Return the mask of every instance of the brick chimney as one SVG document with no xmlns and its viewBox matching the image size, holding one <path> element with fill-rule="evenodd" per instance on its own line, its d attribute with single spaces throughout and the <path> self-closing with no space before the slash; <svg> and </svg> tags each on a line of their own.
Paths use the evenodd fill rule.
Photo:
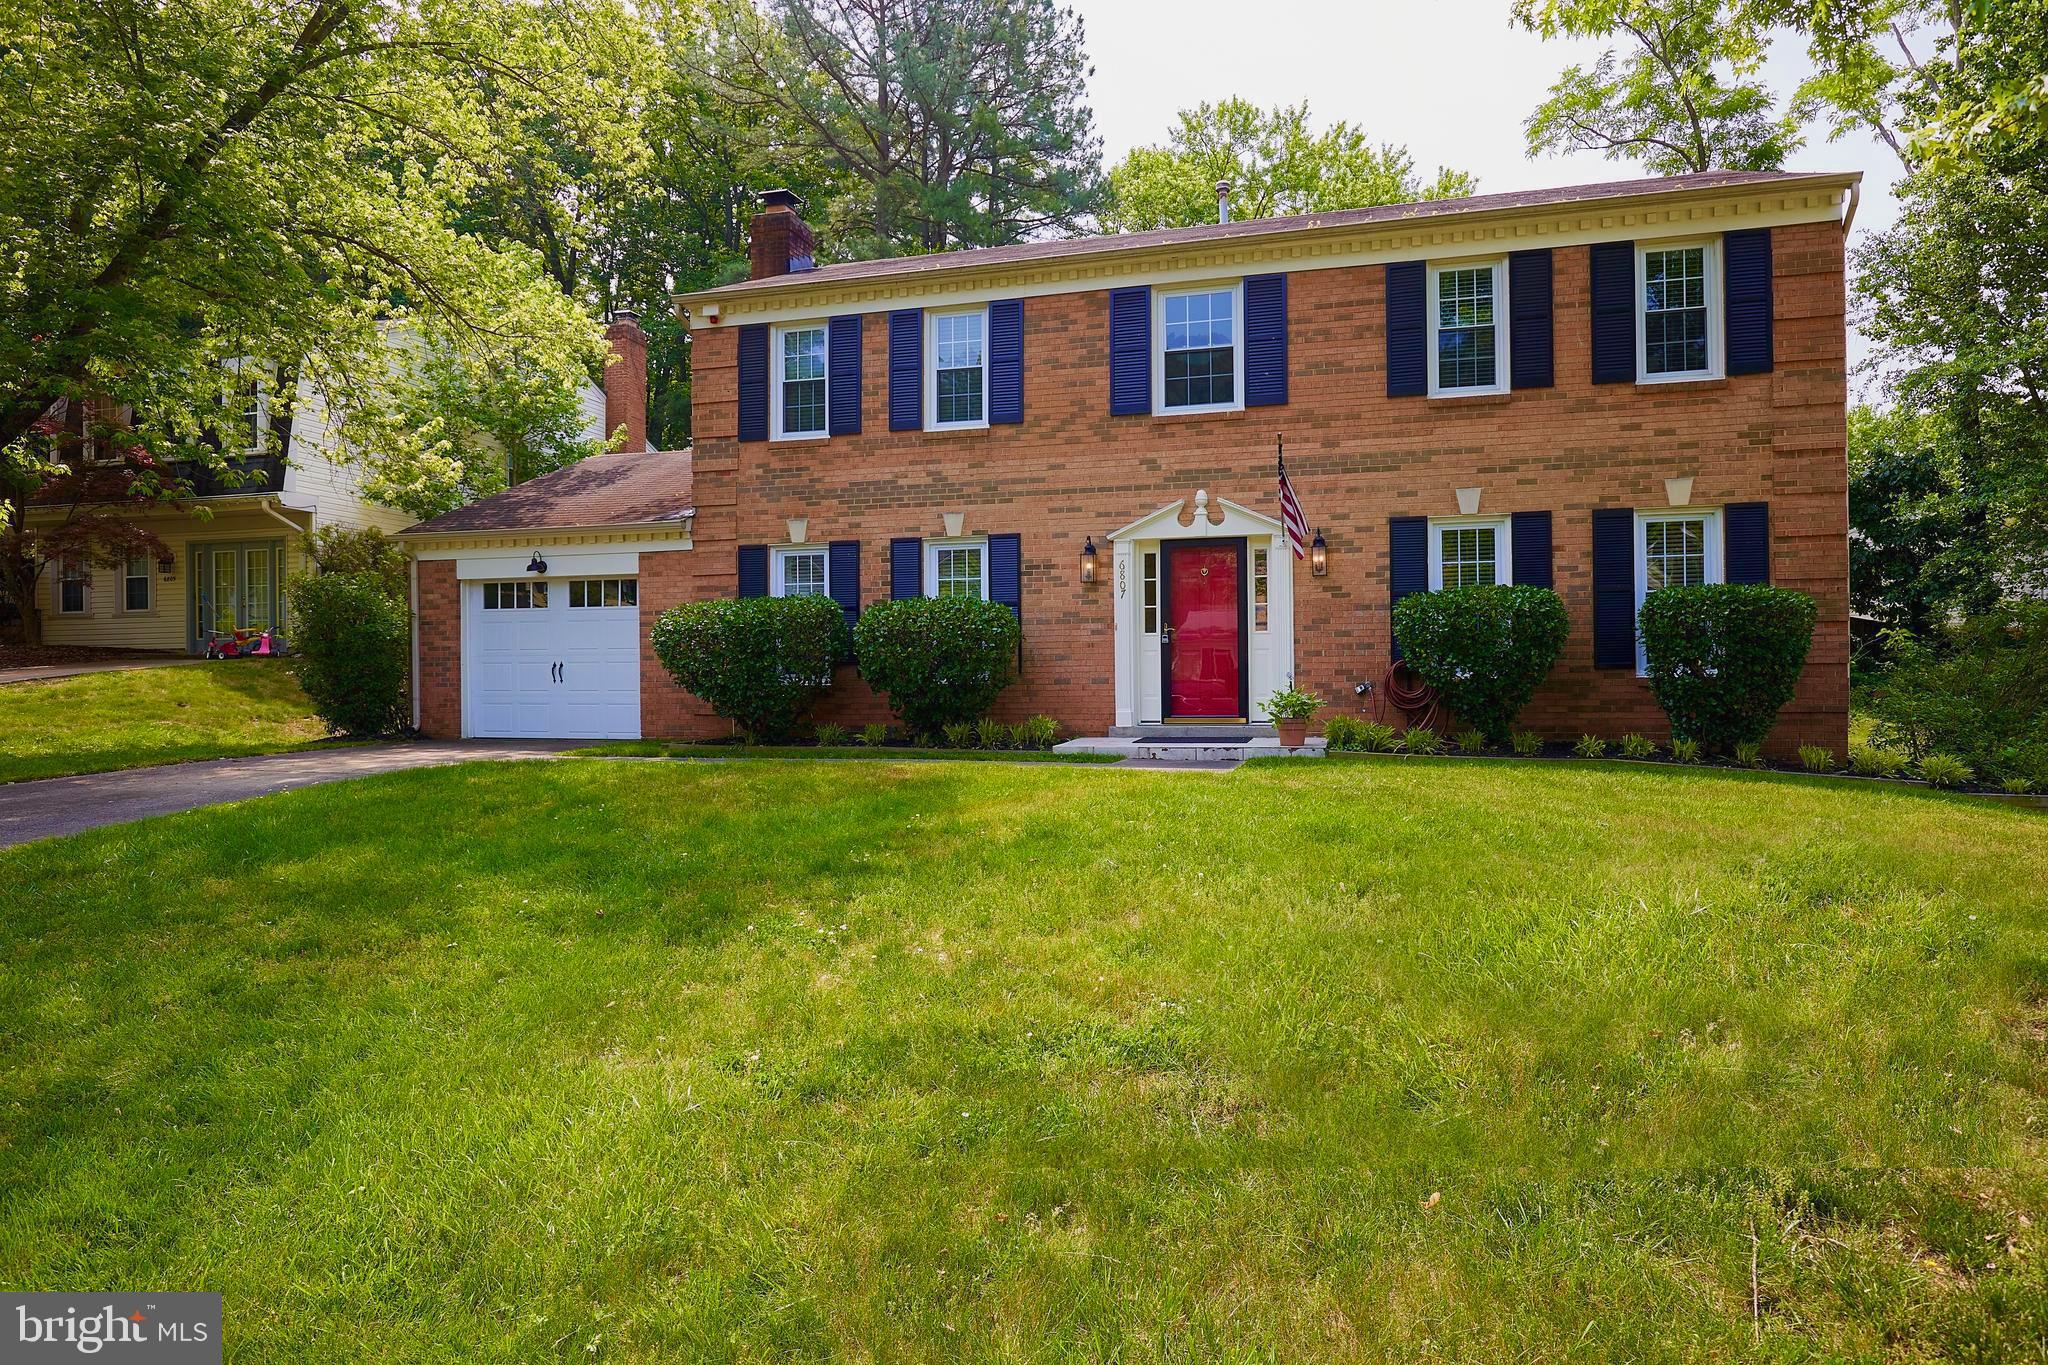
<svg viewBox="0 0 2048 1365">
<path fill-rule="evenodd" d="M 606 330 L 606 337 L 613 355 L 604 372 L 605 426 L 607 437 L 624 426 L 625 436 L 620 450 L 639 451 L 648 449 L 647 432 L 648 397 L 647 386 L 647 338 L 634 311 L 616 310 Z"/>
<path fill-rule="evenodd" d="M 771 189 L 761 193 L 762 209 L 751 221 L 749 246 L 750 278 L 757 279 L 811 270 L 815 267 L 813 256 L 814 244 L 811 229 L 799 215 L 804 201 L 791 190 Z"/>
</svg>

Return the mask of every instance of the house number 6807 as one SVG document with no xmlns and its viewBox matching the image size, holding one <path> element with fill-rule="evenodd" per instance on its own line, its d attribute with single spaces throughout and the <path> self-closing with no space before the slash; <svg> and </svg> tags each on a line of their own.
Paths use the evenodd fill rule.
<svg viewBox="0 0 2048 1365">
<path fill-rule="evenodd" d="M 1117 570 L 1118 587 L 1117 594 L 1120 600 L 1127 596 L 1127 587 L 1128 567 L 1127 563 L 1118 563 Z"/>
</svg>

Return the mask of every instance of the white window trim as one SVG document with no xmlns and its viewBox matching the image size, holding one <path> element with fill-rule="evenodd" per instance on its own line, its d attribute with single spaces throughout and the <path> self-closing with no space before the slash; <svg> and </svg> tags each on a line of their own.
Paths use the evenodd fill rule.
<svg viewBox="0 0 2048 1365">
<path fill-rule="evenodd" d="M 927 540 L 924 545 L 923 584 L 924 596 L 938 597 L 938 553 L 941 549 L 956 548 L 980 548 L 981 598 L 985 601 L 990 600 L 989 571 L 990 567 L 987 537 L 963 537 L 955 539 Z"/>
<path fill-rule="evenodd" d="M 923 405 L 924 429 L 928 431 L 970 430 L 987 428 L 990 402 L 989 339 L 988 308 L 984 305 L 977 307 L 931 311 L 926 311 L 923 344 Z M 938 323 L 942 317 L 976 315 L 982 316 L 981 370 L 982 374 L 982 415 L 980 420 L 941 422 L 937 419 Z"/>
<path fill-rule="evenodd" d="M 828 439 L 831 426 L 831 377 L 830 326 L 826 319 L 779 324 L 770 330 L 770 436 L 773 441 L 803 441 Z M 787 333 L 817 330 L 825 335 L 823 382 L 825 386 L 824 425 L 819 430 L 793 433 L 785 432 L 783 425 L 783 399 L 784 371 L 782 342 Z"/>
<path fill-rule="evenodd" d="M 1647 558 L 1645 530 L 1649 523 L 1691 520 L 1703 521 L 1704 584 L 1718 584 L 1724 581 L 1725 560 L 1722 545 L 1721 520 L 1722 508 L 1687 507 L 1658 509 L 1654 511 L 1637 510 L 1635 518 L 1633 552 L 1636 620 L 1640 622 L 1640 614 L 1647 597 Z M 1647 676 L 1646 650 L 1639 625 L 1636 634 L 1636 668 L 1638 676 Z"/>
<path fill-rule="evenodd" d="M 1152 411 L 1155 416 L 1185 416 L 1244 411 L 1245 337 L 1241 279 L 1231 279 L 1152 290 L 1151 345 L 1150 368 Z M 1230 403 L 1172 407 L 1166 407 L 1164 364 L 1166 349 L 1165 303 L 1169 297 L 1211 293 L 1228 291 L 1232 301 L 1233 339 L 1234 401 Z"/>
<path fill-rule="evenodd" d="M 771 547 L 769 595 L 778 598 L 785 596 L 785 564 L 788 558 L 797 555 L 817 555 L 823 562 L 824 597 L 831 598 L 831 557 L 827 546 L 805 543 Z"/>
<path fill-rule="evenodd" d="M 1430 262 L 1426 270 L 1428 397 L 1456 397 L 1504 394 L 1510 391 L 1508 275 L 1506 258 L 1491 258 Z M 1438 374 L 1441 309 L 1438 280 L 1442 271 L 1468 270 L 1480 267 L 1490 268 L 1493 274 L 1496 379 L 1492 385 L 1447 387 L 1440 384 Z"/>
<path fill-rule="evenodd" d="M 245 396 L 241 390 L 245 369 L 253 369 L 255 373 L 256 437 L 254 444 L 240 447 L 227 452 L 230 456 L 259 457 L 267 453 L 272 424 L 271 395 L 266 372 L 249 358 L 230 358 L 225 367 L 236 377 L 231 418 L 232 429 L 238 434 Z"/>
<path fill-rule="evenodd" d="M 1669 240 L 1635 242 L 1633 257 L 1634 291 L 1635 370 L 1638 384 L 1660 384 L 1714 381 L 1725 377 L 1724 342 L 1724 313 L 1719 238 L 1689 238 Z M 1646 252 L 1703 247 L 1708 365 L 1705 370 L 1652 375 L 1647 368 Z"/>
<path fill-rule="evenodd" d="M 1439 591 L 1443 589 L 1443 562 L 1440 530 L 1448 528 L 1493 527 L 1496 533 L 1495 585 L 1511 584 L 1513 580 L 1510 519 L 1506 517 L 1482 516 L 1430 517 L 1428 524 L 1428 590 Z"/>
<path fill-rule="evenodd" d="M 129 607 L 128 602 L 128 585 L 137 575 L 129 574 L 127 565 L 123 564 L 119 577 L 118 608 L 121 614 L 137 616 L 153 614 L 157 604 L 156 584 L 154 580 L 155 563 L 147 556 L 142 556 L 145 571 L 139 576 L 147 586 L 147 604 L 141 607 Z"/>
<path fill-rule="evenodd" d="M 67 573 L 67 561 L 60 560 L 57 567 L 57 573 L 53 582 L 54 606 L 56 614 L 63 616 L 91 615 L 92 610 L 93 573 L 90 564 L 80 564 L 75 575 Z M 64 587 L 67 581 L 75 581 L 81 583 L 80 606 L 75 609 L 65 609 L 64 604 Z"/>
</svg>

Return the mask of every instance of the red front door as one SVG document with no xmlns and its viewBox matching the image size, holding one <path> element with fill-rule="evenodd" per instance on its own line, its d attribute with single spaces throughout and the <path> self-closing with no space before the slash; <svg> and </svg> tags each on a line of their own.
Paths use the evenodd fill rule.
<svg viewBox="0 0 2048 1365">
<path fill-rule="evenodd" d="M 1167 544 L 1167 629 L 1163 643 L 1168 719 L 1244 718 L 1242 546 L 1233 542 L 1209 543 Z"/>
</svg>

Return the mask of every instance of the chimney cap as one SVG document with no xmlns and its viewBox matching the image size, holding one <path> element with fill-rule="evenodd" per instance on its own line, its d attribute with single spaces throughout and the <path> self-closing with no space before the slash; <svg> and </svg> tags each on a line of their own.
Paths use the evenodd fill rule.
<svg viewBox="0 0 2048 1365">
<path fill-rule="evenodd" d="M 793 191 L 785 188 L 772 188 L 761 192 L 760 197 L 762 205 L 768 209 L 786 208 L 794 212 L 800 212 L 805 202 L 802 197 Z"/>
<path fill-rule="evenodd" d="M 637 309 L 629 306 L 613 309 L 610 313 L 608 320 L 613 323 L 626 322 L 638 322 L 640 316 Z"/>
<path fill-rule="evenodd" d="M 1231 221 L 1230 196 L 1233 188 L 1230 179 L 1222 178 L 1216 182 L 1216 189 L 1219 223 L 1226 224 Z"/>
</svg>

